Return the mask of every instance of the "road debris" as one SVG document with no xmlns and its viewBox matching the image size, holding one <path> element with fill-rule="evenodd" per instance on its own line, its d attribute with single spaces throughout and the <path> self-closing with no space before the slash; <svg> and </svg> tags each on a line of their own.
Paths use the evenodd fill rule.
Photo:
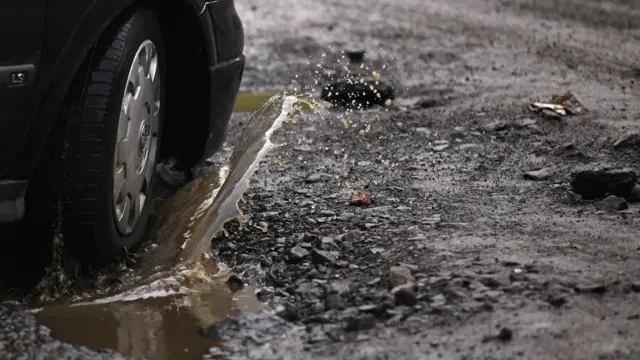
<svg viewBox="0 0 640 360">
<path fill-rule="evenodd" d="M 581 102 L 576 98 L 574 94 L 569 91 L 559 95 L 553 95 L 549 98 L 536 101 L 529 105 L 529 110 L 536 112 L 540 112 L 546 115 L 549 115 L 557 117 L 562 117 L 570 115 L 578 115 L 584 112 L 585 109 Z"/>
<path fill-rule="evenodd" d="M 623 198 L 613 195 L 609 195 L 604 199 L 599 202 L 596 206 L 597 209 L 606 211 L 610 212 L 614 212 L 628 209 L 628 205 L 627 201 Z"/>
<path fill-rule="evenodd" d="M 523 175 L 524 179 L 528 180 L 537 181 L 541 181 L 546 180 L 550 178 L 552 174 L 552 169 L 550 168 L 543 168 L 541 169 L 535 170 L 527 172 Z"/>
<path fill-rule="evenodd" d="M 605 167 L 601 168 L 593 167 L 595 168 L 587 168 L 574 171 L 570 184 L 574 192 L 580 195 L 585 199 L 602 198 L 610 194 L 626 198 L 630 196 L 632 190 L 636 184 L 637 176 L 634 171 L 627 169 L 610 169 Z"/>
<path fill-rule="evenodd" d="M 350 205 L 355 206 L 365 206 L 372 205 L 371 201 L 368 197 L 366 193 L 359 191 L 352 193 L 349 202 Z"/>
</svg>

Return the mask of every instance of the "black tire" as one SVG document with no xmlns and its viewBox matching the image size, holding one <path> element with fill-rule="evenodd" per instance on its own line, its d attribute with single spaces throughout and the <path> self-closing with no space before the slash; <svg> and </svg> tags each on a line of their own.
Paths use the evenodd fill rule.
<svg viewBox="0 0 640 360">
<path fill-rule="evenodd" d="M 131 250 L 142 242 L 152 205 L 151 197 L 146 201 L 136 226 L 130 234 L 122 236 L 118 230 L 113 209 L 113 179 L 115 150 L 119 115 L 129 71 L 139 46 L 147 39 L 152 41 L 157 49 L 161 80 L 160 109 L 159 120 L 161 129 L 164 115 L 165 53 L 161 25 L 153 10 L 139 9 L 125 19 L 107 29 L 95 46 L 72 85 L 62 114 L 66 119 L 66 129 L 59 185 L 61 204 L 60 232 L 67 251 L 76 262 L 94 268 L 102 267 L 121 255 L 127 250 Z M 151 192 L 153 182 L 147 186 L 147 193 Z M 158 133 L 158 151 L 162 134 Z"/>
</svg>

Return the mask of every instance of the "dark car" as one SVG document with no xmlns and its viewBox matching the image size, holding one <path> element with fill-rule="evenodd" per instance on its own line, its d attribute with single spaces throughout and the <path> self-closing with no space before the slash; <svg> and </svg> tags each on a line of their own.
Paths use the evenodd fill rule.
<svg viewBox="0 0 640 360">
<path fill-rule="evenodd" d="M 105 264 L 140 242 L 150 214 L 154 167 L 161 158 L 175 158 L 183 168 L 188 169 L 200 163 L 218 149 L 223 141 L 244 69 L 244 38 L 243 27 L 232 0 L 7 0 L 0 5 L 0 222 L 17 224 L 26 216 L 50 220 L 44 225 L 53 227 L 75 259 L 93 265 Z"/>
</svg>

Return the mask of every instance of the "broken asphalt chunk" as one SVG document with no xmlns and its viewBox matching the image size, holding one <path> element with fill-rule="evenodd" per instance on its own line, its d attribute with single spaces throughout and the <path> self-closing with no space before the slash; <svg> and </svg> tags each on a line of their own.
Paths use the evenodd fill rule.
<svg viewBox="0 0 640 360">
<path fill-rule="evenodd" d="M 640 133 L 636 132 L 630 132 L 625 135 L 621 138 L 619 139 L 613 144 L 614 148 L 619 149 L 635 148 L 640 147 Z"/>
<path fill-rule="evenodd" d="M 636 183 L 637 177 L 636 172 L 626 169 L 592 168 L 573 171 L 572 178 L 570 184 L 574 192 L 580 195 L 585 199 L 601 198 L 610 194 L 626 198 L 630 196 L 632 190 Z"/>
<path fill-rule="evenodd" d="M 395 99 L 395 92 L 392 86 L 375 78 L 347 78 L 349 79 L 339 80 L 323 87 L 321 94 L 321 99 L 329 102 L 333 105 L 356 109 L 366 109 L 376 105 L 388 105 L 390 101 Z"/>
</svg>

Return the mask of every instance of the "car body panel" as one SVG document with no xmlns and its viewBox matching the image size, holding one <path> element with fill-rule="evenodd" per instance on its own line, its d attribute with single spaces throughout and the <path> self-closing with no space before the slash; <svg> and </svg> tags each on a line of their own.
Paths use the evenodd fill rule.
<svg viewBox="0 0 640 360">
<path fill-rule="evenodd" d="M 16 180 L 21 184 L 33 173 L 55 121 L 57 114 L 72 80 L 95 42 L 106 28 L 130 7 L 138 4 L 135 0 L 8 0 L 11 4 L 4 2 L 0 6 L 0 20 L 4 20 L 5 16 L 28 17 L 18 26 L 19 19 L 0 24 L 0 37 L 6 37 L 9 32 L 22 28 L 26 22 L 34 26 L 22 37 L 29 40 L 29 44 L 13 39 L 1 39 L 0 43 L 5 42 L 14 46 L 23 46 L 22 50 L 8 53 L 21 55 L 23 59 L 3 59 L 5 51 L 0 52 L 0 64 L 17 65 L 33 62 L 37 75 L 27 90 L 14 91 L 11 96 L 0 93 L 0 106 L 8 101 L 23 104 L 20 111 L 3 116 L 0 120 L 0 132 L 2 139 L 0 157 L 0 208 L 3 201 L 10 201 L 17 194 L 23 194 L 25 189 L 16 192 Z M 148 0 L 146 4 L 162 3 L 163 7 L 167 5 L 167 1 L 186 2 L 197 18 L 210 68 L 210 77 L 226 77 L 220 74 L 222 68 L 230 65 L 231 71 L 239 74 L 230 77 L 237 80 L 238 84 L 231 84 L 228 91 L 212 84 L 210 89 L 227 94 L 211 93 L 212 102 L 219 102 L 221 98 L 226 98 L 232 108 L 244 65 L 242 24 L 237 16 L 233 0 L 219 0 L 206 2 L 202 0 Z M 218 108 L 208 114 L 211 130 L 225 129 L 231 110 L 227 111 L 225 105 L 221 103 L 222 109 Z M 220 141 L 218 134 L 208 142 Z M 207 143 L 206 149 L 214 149 L 213 145 Z M 221 45 L 216 40 L 217 34 L 221 37 Z M 219 22 L 214 28 L 213 21 Z M 233 64 L 242 63 L 239 67 Z M 219 57 L 224 59 L 221 63 Z"/>
<path fill-rule="evenodd" d="M 16 136 L 24 126 L 19 120 L 29 116 L 31 107 L 35 106 L 32 95 L 36 78 L 36 69 L 41 56 L 41 48 L 45 26 L 46 0 L 5 0 L 0 11 L 0 106 L 1 111 L 0 141 L 0 178 L 8 171 L 10 164 L 10 158 L 1 154 L 12 154 L 15 150 Z"/>
</svg>

